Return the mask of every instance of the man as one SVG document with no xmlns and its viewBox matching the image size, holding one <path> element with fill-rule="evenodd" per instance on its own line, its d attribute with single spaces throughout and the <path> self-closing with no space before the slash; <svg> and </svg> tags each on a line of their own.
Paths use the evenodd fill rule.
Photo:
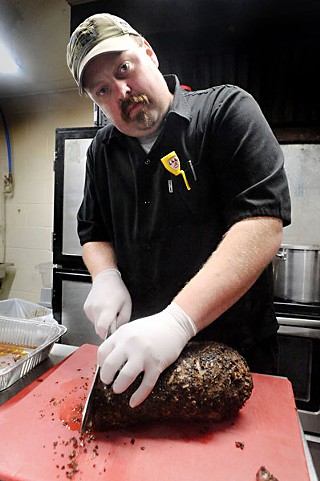
<svg viewBox="0 0 320 481">
<path fill-rule="evenodd" d="M 162 371 L 175 361 L 188 341 L 195 336 L 198 340 L 215 339 L 235 347 L 245 356 L 252 371 L 271 373 L 276 369 L 276 334 L 278 327 L 273 308 L 271 261 L 281 243 L 283 225 L 290 224 L 290 203 L 281 150 L 257 104 L 249 94 L 238 87 L 226 85 L 196 92 L 183 92 L 175 75 L 162 77 L 156 55 L 149 43 L 121 18 L 107 14 L 98 14 L 87 19 L 72 34 L 68 48 L 68 65 L 82 93 L 93 99 L 111 122 L 99 131 L 89 148 L 83 201 L 78 214 L 78 229 L 85 262 L 93 278 L 93 286 L 83 308 L 102 339 L 111 334 L 99 347 L 98 354 L 102 381 L 113 384 L 114 393 L 123 393 L 140 373 L 144 373 L 142 382 L 130 400 L 131 407 L 137 406 L 148 396 Z M 175 164 L 168 164 L 168 158 L 175 158 Z"/>
</svg>

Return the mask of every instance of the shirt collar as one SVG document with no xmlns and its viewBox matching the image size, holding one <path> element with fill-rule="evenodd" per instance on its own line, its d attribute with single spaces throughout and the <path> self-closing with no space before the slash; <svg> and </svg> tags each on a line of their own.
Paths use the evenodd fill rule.
<svg viewBox="0 0 320 481">
<path fill-rule="evenodd" d="M 185 91 L 181 89 L 179 80 L 176 75 L 165 75 L 164 77 L 167 83 L 170 92 L 174 94 L 173 102 L 170 110 L 167 115 L 174 113 L 182 117 L 185 117 L 189 122 L 191 118 L 191 114 L 190 107 L 186 99 L 189 94 Z"/>
</svg>

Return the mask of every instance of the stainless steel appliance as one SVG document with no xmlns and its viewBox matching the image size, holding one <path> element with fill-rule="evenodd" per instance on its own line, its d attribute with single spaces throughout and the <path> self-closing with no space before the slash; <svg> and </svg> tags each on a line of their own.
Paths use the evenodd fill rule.
<svg viewBox="0 0 320 481">
<path fill-rule="evenodd" d="M 279 375 L 286 377 L 291 381 L 302 427 L 305 433 L 308 444 L 316 469 L 320 474 L 320 303 L 307 304 L 291 302 L 286 300 L 276 299 L 275 306 L 278 320 L 280 327 L 278 332 L 279 352 Z"/>
<path fill-rule="evenodd" d="M 319 137 L 309 137 L 307 142 L 299 140 L 300 135 L 293 136 L 289 131 L 285 133 L 286 140 L 280 141 L 283 150 L 292 203 L 292 224 L 284 229 L 283 244 L 274 263 L 275 271 L 275 307 L 280 327 L 278 336 L 279 344 L 279 374 L 289 378 L 292 383 L 300 419 L 316 469 L 320 477 L 320 310 L 319 285 L 320 281 L 318 248 L 320 240 L 320 148 Z"/>
<path fill-rule="evenodd" d="M 52 306 L 54 317 L 62 324 L 66 326 L 68 330 L 62 342 L 68 344 L 79 346 L 85 343 L 98 344 L 102 341 L 96 334 L 93 327 L 86 317 L 82 308 L 91 286 L 91 278 L 82 260 L 81 249 L 77 233 L 77 226 L 76 215 L 81 202 L 85 175 L 86 154 L 89 146 L 98 129 L 93 127 L 86 128 L 65 128 L 56 130 L 55 175 L 54 226 L 53 241 L 53 260 L 54 264 L 53 273 Z"/>
</svg>

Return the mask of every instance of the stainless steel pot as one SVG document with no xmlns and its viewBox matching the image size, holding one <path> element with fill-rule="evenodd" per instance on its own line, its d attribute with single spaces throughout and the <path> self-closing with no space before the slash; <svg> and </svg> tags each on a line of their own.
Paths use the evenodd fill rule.
<svg viewBox="0 0 320 481">
<path fill-rule="evenodd" d="M 304 246 L 282 245 L 275 257 L 273 261 L 274 287 L 274 294 L 276 298 L 304 303 L 316 303 L 320 302 L 320 246 Z"/>
</svg>

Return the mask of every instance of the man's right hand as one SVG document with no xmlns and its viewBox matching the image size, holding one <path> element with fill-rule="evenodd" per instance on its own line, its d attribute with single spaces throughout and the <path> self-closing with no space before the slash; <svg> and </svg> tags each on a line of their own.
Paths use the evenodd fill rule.
<svg viewBox="0 0 320 481">
<path fill-rule="evenodd" d="M 92 288 L 84 304 L 84 310 L 90 321 L 94 324 L 96 332 L 102 339 L 116 331 L 116 329 L 130 320 L 132 307 L 132 303 L 130 295 L 122 279 L 119 271 L 115 269 L 106 269 L 98 274 L 93 281 Z"/>
</svg>

